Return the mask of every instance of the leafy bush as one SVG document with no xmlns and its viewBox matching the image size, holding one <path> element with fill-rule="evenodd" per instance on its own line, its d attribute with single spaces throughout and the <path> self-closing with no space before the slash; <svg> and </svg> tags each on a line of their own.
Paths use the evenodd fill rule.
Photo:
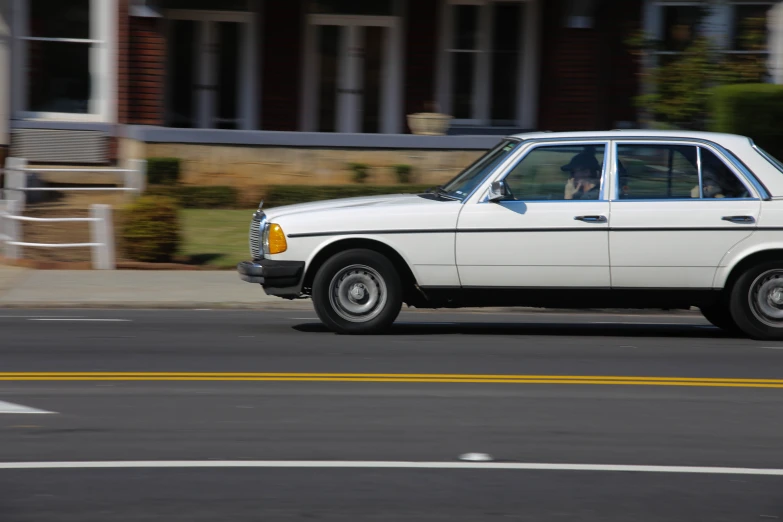
<svg viewBox="0 0 783 522">
<path fill-rule="evenodd" d="M 149 195 L 159 195 L 174 198 L 182 208 L 196 208 L 200 209 L 217 208 L 237 208 L 239 196 L 237 189 L 230 186 L 155 186 L 149 188 L 145 193 Z"/>
<path fill-rule="evenodd" d="M 149 185 L 175 185 L 179 183 L 180 179 L 180 162 L 179 158 L 158 157 L 152 157 L 147 159 L 147 177 Z"/>
<path fill-rule="evenodd" d="M 707 37 L 697 37 L 680 49 L 677 55 L 656 55 L 656 51 L 667 50 L 661 43 L 640 32 L 626 41 L 627 45 L 636 55 L 640 62 L 647 58 L 659 64 L 649 68 L 641 68 L 641 79 L 646 92 L 635 98 L 636 105 L 647 113 L 651 126 L 664 129 L 679 128 L 698 130 L 709 128 L 711 119 L 710 108 L 713 88 L 717 86 L 763 82 L 767 74 L 766 55 L 766 29 L 764 19 L 754 19 L 745 20 L 738 36 L 743 50 L 755 52 L 734 54 L 725 52 L 714 40 Z"/>
<path fill-rule="evenodd" d="M 713 119 L 710 130 L 744 135 L 750 137 L 754 142 L 774 156 L 779 158 L 783 157 L 783 103 L 783 86 L 774 84 L 738 84 L 718 87 L 714 89 L 712 99 Z"/>
<path fill-rule="evenodd" d="M 166 262 L 171 260 L 178 252 L 180 245 L 180 225 L 178 213 L 179 208 L 174 198 L 159 196 L 144 195 L 140 197 L 126 208 L 121 229 L 122 241 L 127 257 L 133 260 L 145 262 Z"/>
<path fill-rule="evenodd" d="M 264 199 L 264 207 L 273 207 L 301 203 L 351 197 L 411 193 L 422 193 L 432 185 L 368 185 L 364 186 L 348 185 L 315 186 L 303 185 L 273 185 L 267 189 Z"/>
<path fill-rule="evenodd" d="M 412 167 L 411 165 L 403 164 L 398 164 L 393 167 L 395 171 L 397 178 L 398 182 L 402 184 L 406 184 L 410 182 L 411 179 Z"/>
<path fill-rule="evenodd" d="M 349 167 L 353 172 L 353 178 L 356 183 L 363 183 L 369 176 L 369 166 L 365 164 L 359 163 L 350 163 Z"/>
</svg>

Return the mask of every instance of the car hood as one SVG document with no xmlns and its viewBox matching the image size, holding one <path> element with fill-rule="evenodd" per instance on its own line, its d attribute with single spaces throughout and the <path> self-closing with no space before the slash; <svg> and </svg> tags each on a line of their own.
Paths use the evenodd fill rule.
<svg viewBox="0 0 783 522">
<path fill-rule="evenodd" d="M 432 203 L 431 200 L 424 199 L 415 194 L 395 194 L 391 195 L 373 196 L 345 198 L 314 202 L 289 205 L 267 209 L 263 209 L 269 220 L 284 216 L 295 214 L 353 207 L 384 206 L 415 205 L 419 203 Z"/>
</svg>

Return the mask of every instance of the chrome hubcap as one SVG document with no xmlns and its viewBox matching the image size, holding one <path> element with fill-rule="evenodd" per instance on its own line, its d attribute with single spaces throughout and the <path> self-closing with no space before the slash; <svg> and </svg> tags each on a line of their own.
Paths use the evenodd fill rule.
<svg viewBox="0 0 783 522">
<path fill-rule="evenodd" d="M 377 316 L 384 308 L 387 298 L 386 283 L 376 270 L 365 265 L 351 265 L 340 270 L 332 279 L 329 289 L 330 303 L 337 314 L 342 318 L 351 322 L 366 322 Z"/>
<path fill-rule="evenodd" d="M 770 270 L 758 276 L 751 286 L 749 298 L 749 302 L 752 312 L 758 320 L 769 326 L 780 328 L 783 327 L 783 270 Z"/>
</svg>

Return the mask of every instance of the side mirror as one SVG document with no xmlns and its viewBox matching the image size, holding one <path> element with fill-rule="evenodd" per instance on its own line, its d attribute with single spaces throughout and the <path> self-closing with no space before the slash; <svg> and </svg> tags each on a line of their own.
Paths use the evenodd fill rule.
<svg viewBox="0 0 783 522">
<path fill-rule="evenodd" d="M 509 199 L 511 192 L 507 184 L 504 180 L 492 182 L 489 190 L 488 201 L 493 202 L 497 202 Z"/>
</svg>

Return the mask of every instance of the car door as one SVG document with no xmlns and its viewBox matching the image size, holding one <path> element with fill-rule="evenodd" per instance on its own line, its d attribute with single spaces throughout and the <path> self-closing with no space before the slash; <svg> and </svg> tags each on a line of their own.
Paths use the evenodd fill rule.
<svg viewBox="0 0 783 522">
<path fill-rule="evenodd" d="M 610 288 L 608 236 L 609 222 L 609 201 L 604 195 L 608 142 L 594 142 L 566 142 L 534 144 L 524 151 L 522 157 L 497 178 L 505 180 L 513 195 L 508 201 L 488 202 L 486 191 L 465 205 L 459 216 L 456 238 L 456 259 L 462 287 L 551 288 L 573 287 Z M 580 161 L 590 167 L 589 182 L 582 184 L 584 190 L 566 200 L 566 185 L 574 171 L 583 179 L 585 170 L 571 171 Z"/>
<path fill-rule="evenodd" d="M 710 287 L 721 260 L 732 247 L 750 236 L 755 229 L 760 210 L 760 201 L 750 185 L 716 148 L 705 143 L 628 141 L 614 143 L 618 184 L 612 192 L 611 213 L 612 226 L 609 234 L 612 288 L 674 288 L 705 289 Z"/>
</svg>

